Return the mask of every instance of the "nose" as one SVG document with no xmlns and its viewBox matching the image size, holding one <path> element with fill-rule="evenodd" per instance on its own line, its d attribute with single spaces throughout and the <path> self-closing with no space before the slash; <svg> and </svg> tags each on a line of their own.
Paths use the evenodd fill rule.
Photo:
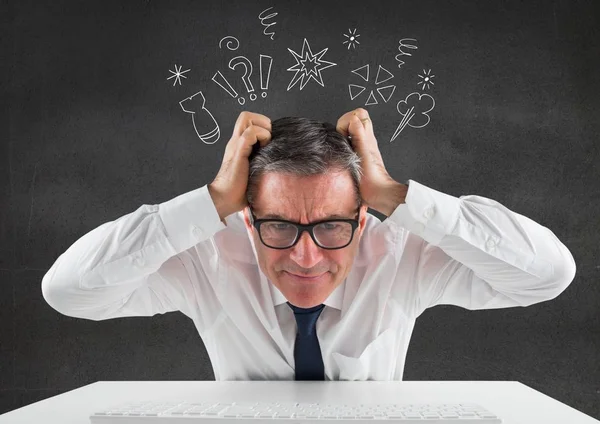
<svg viewBox="0 0 600 424">
<path fill-rule="evenodd" d="M 311 268 L 322 260 L 323 254 L 322 249 L 317 245 L 316 245 L 308 231 L 303 231 L 297 243 L 291 249 L 290 258 L 304 268 Z"/>
</svg>

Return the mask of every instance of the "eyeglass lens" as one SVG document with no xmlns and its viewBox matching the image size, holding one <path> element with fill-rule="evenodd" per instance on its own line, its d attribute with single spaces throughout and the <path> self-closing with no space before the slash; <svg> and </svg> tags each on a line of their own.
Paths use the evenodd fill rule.
<svg viewBox="0 0 600 424">
<path fill-rule="evenodd" d="M 312 231 L 319 245 L 323 247 L 330 248 L 340 247 L 349 243 L 352 236 L 352 226 L 349 222 L 339 221 L 331 221 L 316 225 Z M 263 241 L 267 246 L 278 248 L 284 248 L 290 246 L 294 243 L 298 232 L 298 228 L 292 224 L 280 222 L 263 222 L 260 226 L 260 234 Z"/>
</svg>

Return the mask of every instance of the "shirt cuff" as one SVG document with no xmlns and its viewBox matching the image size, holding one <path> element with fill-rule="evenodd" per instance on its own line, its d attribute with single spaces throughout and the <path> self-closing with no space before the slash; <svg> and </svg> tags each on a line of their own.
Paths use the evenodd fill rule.
<svg viewBox="0 0 600 424">
<path fill-rule="evenodd" d="M 158 211 L 166 231 L 167 237 L 178 253 L 186 250 L 227 227 L 221 221 L 211 196 L 208 190 L 208 184 L 199 188 L 183 194 L 163 203 L 159 204 Z"/>
<path fill-rule="evenodd" d="M 428 242 L 437 245 L 445 235 L 450 234 L 456 224 L 460 208 L 460 199 L 450 195 L 432 189 L 413 180 L 408 180 L 408 190 L 405 199 L 405 203 L 401 203 L 386 220 L 394 227 L 402 227 L 419 236 Z"/>
</svg>

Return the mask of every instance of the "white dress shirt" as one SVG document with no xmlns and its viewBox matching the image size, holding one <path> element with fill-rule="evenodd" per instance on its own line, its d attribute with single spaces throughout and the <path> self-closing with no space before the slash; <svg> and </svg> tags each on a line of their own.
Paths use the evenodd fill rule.
<svg viewBox="0 0 600 424">
<path fill-rule="evenodd" d="M 383 222 L 371 214 L 367 214 L 366 226 L 352 267 L 347 277 L 328 298 L 316 325 L 327 380 L 402 380 L 406 355 L 416 318 L 426 309 L 439 304 L 455 305 L 472 310 L 526 306 L 553 299 L 563 292 L 575 277 L 576 265 L 570 252 L 549 229 L 491 199 L 474 195 L 453 197 L 409 179 L 409 189 L 404 202 Z M 294 380 L 294 347 L 297 322 L 283 295 L 260 270 L 252 237 L 244 225 L 242 211 L 227 216 L 222 224 L 206 185 L 157 205 L 143 205 L 133 212 L 98 227 L 79 239 L 57 259 L 42 280 L 42 293 L 49 305 L 64 315 L 94 320 L 133 316 L 150 316 L 178 310 L 192 319 L 205 345 L 217 380 Z"/>
</svg>

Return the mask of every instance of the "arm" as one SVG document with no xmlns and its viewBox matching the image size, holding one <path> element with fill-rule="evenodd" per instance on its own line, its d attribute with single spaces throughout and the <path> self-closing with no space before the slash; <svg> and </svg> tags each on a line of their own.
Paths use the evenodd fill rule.
<svg viewBox="0 0 600 424">
<path fill-rule="evenodd" d="M 570 252 L 549 229 L 520 214 L 511 211 L 496 201 L 484 197 L 471 195 L 458 198 L 442 193 L 411 180 L 408 188 L 398 185 L 386 188 L 379 198 L 402 199 L 392 206 L 373 205 L 373 209 L 393 211 L 385 221 L 397 236 L 395 258 L 401 266 L 403 253 L 417 251 L 416 257 L 411 259 L 417 263 L 414 278 L 417 286 L 415 304 L 417 316 L 427 308 L 440 304 L 450 304 L 473 310 L 526 306 L 553 299 L 563 292 L 575 277 L 576 265 Z M 407 275 L 397 275 L 398 282 L 406 280 Z M 389 195 L 390 190 L 396 190 L 395 194 Z"/>
<path fill-rule="evenodd" d="M 193 282 L 182 260 L 178 254 L 208 239 L 215 233 L 224 228 L 207 187 L 203 186 L 158 205 L 143 205 L 135 211 L 116 220 L 103 224 L 81 237 L 58 258 L 43 278 L 41 285 L 43 296 L 49 305 L 64 315 L 94 320 L 100 320 L 129 316 L 146 316 L 178 310 L 189 316 L 193 302 L 197 302 L 197 297 L 211 296 L 212 288 L 204 272 L 198 272 Z M 200 249 L 209 249 L 209 245 L 196 247 Z M 201 262 L 208 259 L 200 257 Z"/>
</svg>

